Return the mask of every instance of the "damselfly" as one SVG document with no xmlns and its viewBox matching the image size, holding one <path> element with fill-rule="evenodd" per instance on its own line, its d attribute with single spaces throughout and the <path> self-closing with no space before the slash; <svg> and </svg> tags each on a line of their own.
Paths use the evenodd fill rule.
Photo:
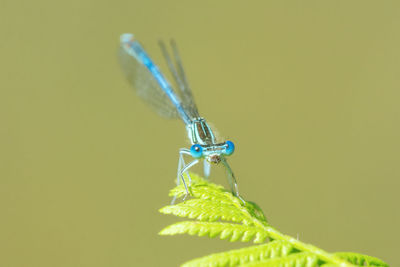
<svg viewBox="0 0 400 267">
<path fill-rule="evenodd" d="M 120 38 L 120 61 L 123 69 L 129 81 L 136 90 L 138 95 L 154 108 L 160 115 L 169 118 L 181 118 L 185 124 L 189 139 L 192 145 L 190 149 L 182 147 L 179 151 L 179 158 L 177 176 L 177 184 L 179 185 L 181 179 L 186 190 L 186 194 L 185 199 L 189 195 L 189 191 L 183 175 L 186 174 L 190 182 L 191 181 L 188 170 L 201 160 L 204 162 L 204 174 L 207 178 L 210 173 L 210 164 L 216 164 L 221 163 L 225 166 L 232 192 L 239 198 L 238 186 L 232 170 L 227 162 L 226 157 L 232 155 L 235 149 L 233 142 L 229 141 L 219 142 L 205 119 L 200 116 L 187 81 L 175 42 L 171 41 L 171 46 L 175 63 L 174 64 L 164 43 L 160 41 L 160 47 L 171 73 L 175 80 L 178 90 L 174 90 L 173 88 L 150 58 L 138 41 L 134 38 L 133 34 L 123 34 Z M 189 155 L 194 159 L 187 165 L 184 159 L 184 155 Z"/>
</svg>

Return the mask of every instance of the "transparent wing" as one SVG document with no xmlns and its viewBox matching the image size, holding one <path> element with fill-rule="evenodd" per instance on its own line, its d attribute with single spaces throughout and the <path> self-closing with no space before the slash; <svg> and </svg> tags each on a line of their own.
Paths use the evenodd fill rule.
<svg viewBox="0 0 400 267">
<path fill-rule="evenodd" d="M 176 108 L 167 95 L 161 88 L 156 80 L 150 71 L 146 67 L 127 51 L 127 49 L 125 46 L 121 45 L 119 52 L 119 57 L 120 63 L 125 74 L 128 80 L 136 91 L 139 97 L 143 99 L 147 103 L 160 115 L 164 117 L 171 118 L 179 118 L 178 112 Z"/>
<path fill-rule="evenodd" d="M 175 80 L 176 83 L 179 89 L 177 94 L 181 97 L 182 105 L 185 110 L 192 119 L 199 117 L 198 110 L 196 105 L 190 88 L 187 81 L 177 47 L 176 43 L 172 39 L 170 45 L 171 45 L 175 64 L 173 62 L 164 43 L 165 42 L 160 41 L 159 44 L 165 58 L 170 71 Z"/>
<path fill-rule="evenodd" d="M 199 115 L 197 107 L 186 77 L 182 63 L 177 46 L 174 40 L 171 40 L 171 45 L 173 52 L 177 68 L 178 76 L 179 74 L 181 81 L 182 79 L 183 86 L 180 86 L 180 94 L 184 105 L 193 117 L 199 117 Z"/>
</svg>

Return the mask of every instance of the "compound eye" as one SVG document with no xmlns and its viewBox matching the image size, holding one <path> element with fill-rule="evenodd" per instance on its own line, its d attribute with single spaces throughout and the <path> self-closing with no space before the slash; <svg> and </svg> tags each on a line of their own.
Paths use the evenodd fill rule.
<svg viewBox="0 0 400 267">
<path fill-rule="evenodd" d="M 230 141 L 226 141 L 225 154 L 229 156 L 230 155 L 232 155 L 235 149 L 235 147 L 233 143 L 233 142 Z"/>
<path fill-rule="evenodd" d="M 201 158 L 203 154 L 203 150 L 202 146 L 198 144 L 193 144 L 195 145 L 192 145 L 190 149 L 190 154 L 191 152 L 192 157 L 197 158 Z"/>
</svg>

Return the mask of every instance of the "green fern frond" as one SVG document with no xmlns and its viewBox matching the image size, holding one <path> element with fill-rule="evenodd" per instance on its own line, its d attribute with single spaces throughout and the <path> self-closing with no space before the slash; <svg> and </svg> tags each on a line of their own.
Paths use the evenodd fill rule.
<svg viewBox="0 0 400 267">
<path fill-rule="evenodd" d="M 389 265 L 381 260 L 377 258 L 370 256 L 356 253 L 352 252 L 339 252 L 334 254 L 335 255 L 350 262 L 355 265 L 360 266 L 382 267 L 389 267 Z"/>
<path fill-rule="evenodd" d="M 287 267 L 314 267 L 319 266 L 318 263 L 318 257 L 315 255 L 309 252 L 302 252 L 298 253 L 295 253 L 285 257 L 278 258 L 249 263 L 247 264 L 246 264 L 240 266 L 247 267 L 274 267 L 278 266 Z"/>
<path fill-rule="evenodd" d="M 209 200 L 215 202 L 230 204 L 240 204 L 240 200 L 232 195 L 231 193 L 225 190 L 222 186 L 211 183 L 209 183 L 198 175 L 190 173 L 191 181 L 186 177 L 185 178 L 186 183 L 190 185 L 191 183 L 190 189 L 192 197 L 199 199 Z M 186 195 L 186 191 L 185 187 L 181 184 L 170 191 L 169 196 L 174 196 L 178 198 Z"/>
<path fill-rule="evenodd" d="M 299 240 L 283 234 L 268 224 L 263 212 L 255 203 L 244 201 L 236 197 L 219 185 L 211 183 L 192 173 L 190 173 L 191 181 L 185 176 L 186 183 L 190 185 L 191 199 L 175 205 L 170 205 L 160 209 L 161 213 L 174 215 L 192 220 L 182 221 L 168 226 L 161 231 L 159 235 L 169 235 L 184 234 L 213 237 L 218 237 L 232 241 L 236 241 L 260 243 L 270 240 L 271 242 L 251 247 L 215 254 L 192 260 L 182 265 L 186 267 L 201 266 L 213 267 L 222 266 L 249 266 L 311 267 L 315 266 L 332 267 L 368 266 L 375 267 L 389 267 L 386 263 L 376 258 L 360 254 L 343 252 L 334 254 L 329 253 L 312 245 L 303 243 Z M 179 185 L 170 191 L 170 196 L 181 197 L 185 195 L 186 191 L 183 185 Z"/>
<path fill-rule="evenodd" d="M 239 249 L 221 253 L 214 254 L 201 258 L 190 261 L 182 265 L 182 267 L 199 266 L 236 266 L 241 265 L 252 262 L 256 262 L 275 258 L 282 257 L 289 255 L 293 250 L 293 246 L 287 242 L 277 241 L 273 241 L 266 244 Z"/>
<path fill-rule="evenodd" d="M 268 233 L 263 229 L 252 226 L 248 226 L 239 224 L 224 223 L 218 222 L 208 222 L 186 221 L 173 224 L 163 229 L 160 233 L 160 235 L 170 235 L 183 234 L 188 233 L 189 235 L 208 236 L 212 238 L 219 235 L 221 239 L 228 239 L 232 242 L 240 240 L 240 241 L 245 242 L 251 241 L 254 237 L 254 243 L 261 243 L 268 237 Z"/>
<path fill-rule="evenodd" d="M 159 210 L 160 212 L 166 214 L 172 214 L 179 217 L 187 217 L 191 219 L 196 219 L 202 221 L 207 221 L 211 222 L 220 220 L 225 221 L 230 221 L 238 223 L 244 222 L 245 224 L 249 223 L 245 217 L 231 205 L 225 202 L 225 203 L 203 199 L 193 199 L 174 205 L 167 206 Z"/>
</svg>

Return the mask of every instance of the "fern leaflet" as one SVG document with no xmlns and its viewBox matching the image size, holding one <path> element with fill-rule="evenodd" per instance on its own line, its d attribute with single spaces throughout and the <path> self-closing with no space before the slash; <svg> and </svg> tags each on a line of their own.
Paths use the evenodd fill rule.
<svg viewBox="0 0 400 267">
<path fill-rule="evenodd" d="M 191 184 L 190 188 L 192 199 L 183 202 L 175 205 L 170 205 L 159 209 L 161 213 L 174 215 L 192 220 L 182 221 L 168 226 L 161 231 L 159 235 L 169 235 L 184 234 L 213 237 L 219 236 L 220 239 L 226 239 L 232 242 L 236 241 L 260 243 L 264 244 L 211 255 L 189 261 L 183 264 L 184 267 L 204 266 L 210 267 L 225 266 L 244 266 L 249 267 L 262 266 L 307 267 L 321 266 L 326 267 L 340 266 L 345 267 L 356 266 L 389 267 L 387 263 L 373 257 L 349 252 L 343 252 L 331 254 L 312 245 L 303 243 L 296 239 L 281 233 L 269 225 L 262 211 L 255 203 L 249 202 L 244 203 L 221 186 L 208 182 L 195 174 L 191 173 L 191 182 L 186 178 L 187 183 Z M 170 196 L 180 197 L 185 195 L 185 189 L 183 185 L 179 185 L 170 191 Z"/>
</svg>

